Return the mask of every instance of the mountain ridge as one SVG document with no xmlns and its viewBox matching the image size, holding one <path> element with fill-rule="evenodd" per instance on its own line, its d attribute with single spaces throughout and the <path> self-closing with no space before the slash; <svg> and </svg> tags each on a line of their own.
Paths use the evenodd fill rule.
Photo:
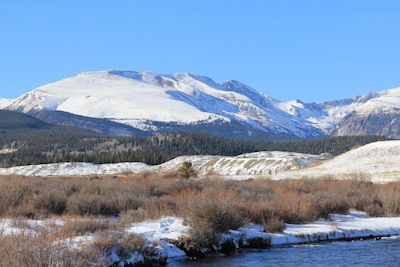
<svg viewBox="0 0 400 267">
<path fill-rule="evenodd" d="M 175 131 L 179 128 L 184 128 L 188 131 L 200 131 L 193 126 L 200 125 L 210 131 L 221 132 L 222 127 L 228 128 L 232 132 L 237 132 L 236 137 L 248 139 L 257 137 L 262 139 L 262 135 L 279 139 L 309 139 L 329 136 L 352 135 L 382 135 L 392 138 L 400 138 L 400 123 L 397 119 L 398 112 L 397 108 L 400 104 L 400 87 L 380 92 L 372 92 L 350 99 L 334 100 L 321 103 L 305 103 L 300 100 L 294 100 L 283 102 L 266 95 L 239 81 L 233 79 L 218 83 L 206 76 L 195 75 L 184 72 L 164 75 L 153 72 L 145 72 L 113 70 L 107 71 L 84 72 L 59 81 L 41 86 L 13 100 L 0 100 L 0 107 L 33 115 L 46 112 L 46 116 L 40 116 L 57 124 L 57 119 L 51 113 L 56 111 L 68 113 L 88 118 L 103 119 L 133 128 L 138 132 L 151 134 L 162 132 Z M 128 135 L 136 131 L 121 131 L 119 132 Z M 379 114 L 374 120 L 370 114 Z M 96 124 L 89 126 L 95 129 Z"/>
</svg>

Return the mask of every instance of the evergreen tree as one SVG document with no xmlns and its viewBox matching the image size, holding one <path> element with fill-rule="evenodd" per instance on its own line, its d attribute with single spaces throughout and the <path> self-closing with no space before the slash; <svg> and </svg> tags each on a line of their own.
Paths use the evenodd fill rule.
<svg viewBox="0 0 400 267">
<path fill-rule="evenodd" d="M 186 161 L 187 162 L 183 162 L 183 163 L 179 169 L 178 171 L 178 175 L 183 178 L 185 178 L 187 179 L 195 175 L 195 172 L 192 165 L 192 162 Z"/>
</svg>

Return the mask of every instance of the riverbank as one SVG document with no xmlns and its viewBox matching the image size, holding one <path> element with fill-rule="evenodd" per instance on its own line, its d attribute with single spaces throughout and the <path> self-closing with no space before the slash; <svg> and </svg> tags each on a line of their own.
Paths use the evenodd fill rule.
<svg viewBox="0 0 400 267">
<path fill-rule="evenodd" d="M 190 228 L 181 218 L 173 217 L 164 217 L 160 219 L 130 224 L 122 228 L 107 231 L 89 230 L 109 227 L 109 220 L 119 223 L 119 218 L 107 218 L 88 221 L 81 219 L 73 219 L 69 221 L 62 218 L 55 219 L 17 220 L 4 219 L 0 221 L 0 232 L 4 242 L 10 241 L 17 242 L 22 246 L 35 237 L 35 241 L 28 246 L 33 248 L 29 253 L 36 255 L 36 247 L 45 247 L 49 252 L 62 251 L 63 255 L 71 256 L 66 260 L 76 259 L 77 252 L 90 248 L 94 252 L 92 256 L 98 260 L 100 253 L 105 266 L 146 266 L 173 265 L 178 262 L 184 262 L 194 258 L 211 257 L 226 254 L 233 254 L 247 248 L 267 248 L 282 247 L 303 244 L 315 244 L 319 242 L 341 240 L 349 241 L 353 240 L 374 239 L 378 240 L 384 237 L 400 235 L 400 217 L 370 217 L 362 212 L 350 212 L 344 215 L 332 214 L 328 219 L 320 220 L 307 224 L 285 224 L 285 230 L 280 233 L 266 233 L 262 225 L 248 224 L 236 230 L 230 230 L 221 235 L 219 241 L 211 248 L 198 249 L 190 244 L 189 234 Z M 52 233 L 58 233 L 56 237 L 45 244 L 39 243 L 46 241 L 41 239 L 51 237 Z M 16 237 L 16 239 L 7 239 L 7 235 Z M 25 238 L 27 242 L 20 241 Z M 74 235 L 68 235 L 69 231 Z"/>
<path fill-rule="evenodd" d="M 259 225 L 250 224 L 235 230 L 231 230 L 221 236 L 220 242 L 214 247 L 214 251 L 204 249 L 200 251 L 199 255 L 207 256 L 207 253 L 229 253 L 242 248 L 255 248 L 260 247 L 265 248 L 273 246 L 281 246 L 312 243 L 327 241 L 342 240 L 350 241 L 351 240 L 369 239 L 373 238 L 377 239 L 390 236 L 400 235 L 400 217 L 381 217 L 377 218 L 368 216 L 362 212 L 351 212 L 345 215 L 334 214 L 327 220 L 319 220 L 313 223 L 301 225 L 286 224 L 286 229 L 281 233 L 267 233 L 263 232 L 263 227 Z M 171 217 L 166 217 L 157 221 L 150 221 L 133 224 L 126 231 L 144 235 L 146 239 L 152 242 L 158 242 L 162 248 L 162 254 L 166 257 L 168 262 L 185 259 L 194 255 L 189 255 L 181 248 L 177 247 L 173 240 L 178 240 L 183 236 L 187 236 L 188 226 L 183 225 L 182 219 Z"/>
</svg>

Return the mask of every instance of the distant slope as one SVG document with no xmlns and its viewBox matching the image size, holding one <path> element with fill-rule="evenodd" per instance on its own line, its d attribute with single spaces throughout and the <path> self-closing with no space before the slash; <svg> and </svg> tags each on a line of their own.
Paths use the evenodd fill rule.
<svg viewBox="0 0 400 267">
<path fill-rule="evenodd" d="M 71 113 L 60 111 L 54 111 L 41 110 L 37 111 L 34 111 L 27 113 L 41 120 L 53 125 L 59 125 L 68 126 L 90 130 L 94 132 L 111 136 L 130 136 L 134 135 L 139 136 L 149 136 L 151 133 L 144 131 L 138 129 L 131 126 L 125 124 L 119 123 L 105 119 L 88 117 L 77 115 Z"/>
<path fill-rule="evenodd" d="M 336 178 L 359 179 L 363 179 L 370 180 L 374 182 L 385 182 L 394 180 L 396 181 L 400 180 L 400 141 L 396 140 L 397 141 L 384 141 L 371 143 L 361 147 L 357 148 L 326 161 L 319 165 L 306 168 L 297 171 L 282 173 L 273 178 L 275 179 L 298 178 L 305 178 L 328 177 Z"/>
<path fill-rule="evenodd" d="M 0 129 L 5 130 L 20 130 L 22 131 L 32 129 L 43 129 L 50 128 L 53 126 L 50 124 L 46 123 L 43 121 L 28 115 L 22 113 L 5 110 L 0 110 Z"/>
</svg>

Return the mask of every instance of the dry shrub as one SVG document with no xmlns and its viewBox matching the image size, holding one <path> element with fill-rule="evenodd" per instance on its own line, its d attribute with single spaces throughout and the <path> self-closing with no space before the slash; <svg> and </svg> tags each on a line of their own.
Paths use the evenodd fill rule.
<svg viewBox="0 0 400 267">
<path fill-rule="evenodd" d="M 131 266 L 123 264 L 128 262 L 126 261 L 133 255 L 141 255 L 143 259 L 142 265 L 143 264 L 147 253 L 151 250 L 151 245 L 147 244 L 145 238 L 142 236 L 134 233 L 126 234 L 118 232 L 103 232 L 100 234 L 96 235 L 94 242 L 94 248 L 98 255 L 103 255 L 99 258 L 103 258 L 107 262 L 107 266 Z M 115 253 L 121 261 L 118 262 L 111 262 L 112 256 Z M 139 263 L 135 262 L 134 265 Z"/>
<path fill-rule="evenodd" d="M 101 231 L 115 229 L 117 224 L 110 219 L 93 218 L 89 218 L 91 219 L 76 219 L 68 220 L 63 226 L 60 231 L 60 233 L 62 233 L 67 236 L 73 236 L 82 235 L 86 233 L 93 233 Z"/>
<path fill-rule="evenodd" d="M 135 233 L 126 234 L 119 232 L 111 232 L 105 231 L 95 236 L 94 245 L 97 251 L 104 253 L 110 252 L 113 248 L 118 247 L 122 247 L 132 251 L 138 250 L 142 251 L 146 244 L 146 240 L 142 235 L 134 234 Z"/>
<path fill-rule="evenodd" d="M 310 194 L 301 193 L 297 190 L 294 190 L 285 186 L 280 186 L 276 188 L 274 195 L 276 195 L 271 202 L 271 206 L 272 206 L 276 214 L 279 214 L 279 216 L 284 222 L 289 223 L 302 223 L 309 222 L 315 220 L 318 216 L 318 212 L 317 208 L 314 203 Z"/>
<path fill-rule="evenodd" d="M 347 181 L 339 181 L 332 179 L 322 179 L 320 180 L 316 180 L 315 183 L 316 188 L 312 194 L 314 203 L 317 207 L 318 212 L 320 217 L 327 217 L 329 214 L 336 213 L 342 214 L 347 212 L 352 206 L 352 204 L 347 196 L 348 187 Z"/>
<path fill-rule="evenodd" d="M 40 213 L 44 215 L 54 214 L 59 215 L 63 214 L 66 208 L 67 204 L 67 192 L 61 184 L 53 182 L 54 183 L 44 183 L 40 189 L 34 191 L 33 200 L 33 204 L 34 208 L 37 212 L 35 213 Z"/>
<path fill-rule="evenodd" d="M 145 211 L 145 219 L 156 219 L 160 218 L 164 216 L 176 216 L 178 213 L 178 205 L 175 201 L 171 196 L 164 196 L 160 197 L 153 197 L 149 198 L 147 202 L 145 203 L 143 207 Z"/>
<path fill-rule="evenodd" d="M 272 202 L 266 201 L 265 201 L 255 203 L 251 202 L 247 202 L 243 205 L 247 208 L 246 212 L 249 222 L 256 224 L 263 225 L 265 232 L 275 233 L 276 232 L 282 232 L 285 228 L 285 223 L 281 217 L 282 215 L 281 213 L 276 211 L 276 207 L 274 207 Z"/>
<path fill-rule="evenodd" d="M 113 203 L 107 198 L 101 195 L 97 194 L 75 194 L 69 198 L 67 202 L 67 209 L 68 213 L 80 215 L 84 216 L 101 215 L 117 215 L 119 210 L 114 209 Z"/>
<path fill-rule="evenodd" d="M 271 233 L 280 233 L 284 231 L 286 227 L 285 223 L 282 219 L 277 216 L 272 216 L 263 224 L 264 226 L 264 232 Z"/>
<path fill-rule="evenodd" d="M 21 267 L 42 266 L 103 266 L 103 264 L 98 262 L 94 253 L 88 248 L 82 248 L 82 250 L 70 249 L 67 243 L 60 242 L 59 238 L 48 231 L 41 231 L 34 235 L 29 233 L 21 234 L 0 236 L 0 266 L 23 266 Z"/>
<path fill-rule="evenodd" d="M 243 216 L 243 211 L 240 207 L 239 202 L 234 192 L 230 190 L 207 188 L 201 191 L 193 190 L 190 191 L 186 190 L 181 197 L 181 201 L 180 206 L 185 213 L 185 217 L 191 226 L 190 233 L 191 240 L 194 240 L 199 247 L 210 247 L 217 242 L 220 234 L 231 229 L 236 229 L 244 225 L 245 216 Z"/>
<path fill-rule="evenodd" d="M 125 211 L 120 214 L 120 216 L 119 223 L 121 227 L 125 227 L 128 226 L 133 223 L 141 222 L 146 220 L 146 218 L 145 213 L 143 208 L 139 208 L 139 209 Z"/>
<path fill-rule="evenodd" d="M 395 182 L 384 185 L 383 185 L 379 188 L 378 193 L 378 198 L 380 201 L 381 206 L 382 204 L 383 213 L 387 215 L 398 215 L 400 212 L 400 183 L 398 182 Z"/>
<path fill-rule="evenodd" d="M 29 185 L 29 181 L 21 177 L 15 176 L 8 176 L 10 177 L 0 178 L 0 215 L 4 215 L 11 210 L 16 208 L 22 204 L 26 196 L 30 194 Z"/>
</svg>

